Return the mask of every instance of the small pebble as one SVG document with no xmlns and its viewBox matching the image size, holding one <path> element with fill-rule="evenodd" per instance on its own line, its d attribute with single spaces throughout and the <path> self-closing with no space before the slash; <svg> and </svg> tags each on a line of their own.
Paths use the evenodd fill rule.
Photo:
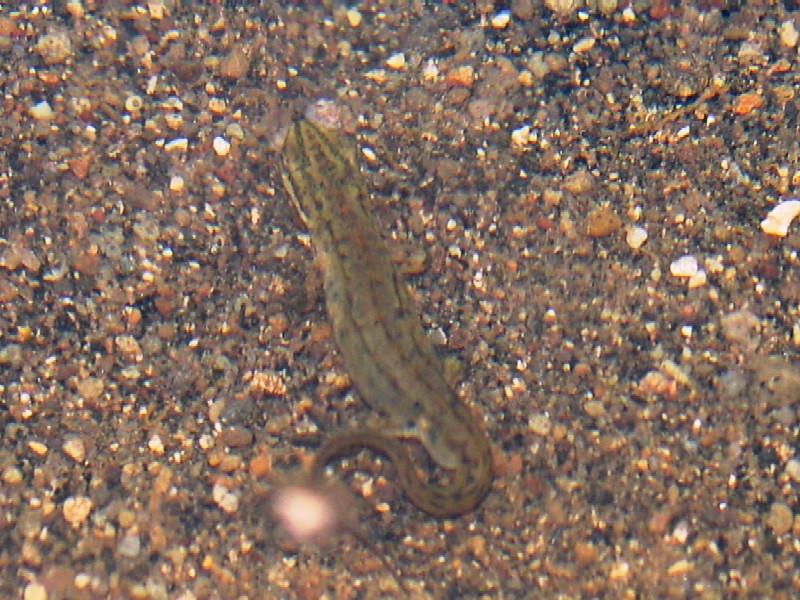
<svg viewBox="0 0 800 600">
<path fill-rule="evenodd" d="M 173 176 L 170 180 L 169 187 L 172 192 L 178 193 L 183 191 L 185 186 L 185 182 L 183 178 L 179 176 Z"/>
<path fill-rule="evenodd" d="M 764 232 L 770 235 L 785 237 L 788 233 L 789 227 L 794 219 L 800 212 L 800 200 L 796 199 L 788 199 L 775 206 L 761 223 L 761 227 Z"/>
<path fill-rule="evenodd" d="M 787 463 L 785 468 L 787 476 L 794 482 L 800 482 L 800 459 L 792 458 Z"/>
<path fill-rule="evenodd" d="M 141 111 L 143 105 L 143 101 L 141 96 L 136 95 L 132 95 L 127 98 L 125 102 L 125 107 L 127 111 L 132 113 L 136 112 Z"/>
<path fill-rule="evenodd" d="M 667 574 L 671 576 L 683 577 L 690 573 L 693 568 L 693 563 L 684 559 L 681 559 L 669 566 L 667 570 Z"/>
<path fill-rule="evenodd" d="M 619 230 L 622 226 L 622 221 L 619 216 L 615 213 L 613 207 L 609 204 L 604 204 L 591 210 L 587 218 L 586 231 L 587 238 L 601 238 L 612 234 Z"/>
<path fill-rule="evenodd" d="M 156 21 L 161 20 L 164 18 L 166 10 L 164 0 L 148 0 L 147 4 L 150 18 Z"/>
<path fill-rule="evenodd" d="M 626 235 L 626 241 L 631 249 L 639 249 L 646 241 L 648 237 L 648 233 L 643 227 L 637 226 L 633 226 L 628 229 Z"/>
<path fill-rule="evenodd" d="M 70 496 L 64 502 L 62 512 L 64 518 L 66 522 L 76 529 L 87 519 L 93 507 L 93 503 L 90 498 L 83 496 Z"/>
<path fill-rule="evenodd" d="M 630 574 L 630 564 L 624 561 L 620 561 L 613 564 L 609 572 L 609 579 L 612 581 L 623 581 L 627 580 Z"/>
<path fill-rule="evenodd" d="M 791 508 L 786 504 L 782 502 L 774 502 L 771 506 L 768 514 L 765 520 L 765 524 L 771 529 L 776 536 L 780 536 L 789 532 L 792 528 L 794 517 Z"/>
<path fill-rule="evenodd" d="M 42 101 L 30 107 L 29 112 L 30 116 L 35 120 L 40 121 L 49 121 L 54 117 L 54 113 L 51 107 L 47 101 Z"/>
<path fill-rule="evenodd" d="M 597 547 L 591 542 L 579 542 L 576 543 L 574 550 L 574 555 L 577 563 L 583 565 L 589 565 L 597 562 L 599 555 Z"/>
<path fill-rule="evenodd" d="M 746 375 L 743 368 L 735 367 L 726 371 L 720 375 L 717 381 L 722 399 L 733 400 L 738 399 L 741 394 L 745 391 L 748 383 Z"/>
<path fill-rule="evenodd" d="M 3 483 L 7 485 L 16 485 L 22 481 L 23 477 L 21 470 L 13 466 L 9 466 L 3 471 L 2 478 Z"/>
<path fill-rule="evenodd" d="M 245 137 L 245 133 L 242 127 L 239 123 L 231 123 L 226 127 L 225 132 L 227 136 L 234 139 L 243 140 Z"/>
<path fill-rule="evenodd" d="M 792 20 L 786 20 L 779 26 L 778 31 L 779 37 L 782 45 L 789 48 L 794 48 L 797 44 L 800 36 Z"/>
<path fill-rule="evenodd" d="M 511 16 L 510 11 L 504 10 L 494 15 L 491 19 L 491 24 L 493 28 L 499 29 L 503 29 L 507 27 L 510 22 Z"/>
<path fill-rule="evenodd" d="M 133 336 L 127 335 L 116 336 L 115 341 L 116 347 L 120 354 L 133 361 L 140 362 L 143 360 L 143 354 L 140 346 L 137 340 Z"/>
<path fill-rule="evenodd" d="M 0 256 L 0 267 L 9 270 L 13 270 L 22 267 L 32 272 L 38 271 L 41 266 L 41 262 L 37 256 L 29 249 L 20 244 L 11 244 Z"/>
<path fill-rule="evenodd" d="M 148 441 L 148 447 L 150 451 L 156 454 L 163 454 L 165 450 L 163 442 L 161 438 L 158 434 L 154 434 Z"/>
<path fill-rule="evenodd" d="M 704 286 L 707 282 L 707 275 L 704 270 L 700 269 L 693 275 L 689 278 L 688 285 L 689 289 L 693 289 Z"/>
<path fill-rule="evenodd" d="M 246 76 L 250 65 L 250 59 L 241 47 L 236 47 L 220 61 L 219 68 L 219 73 L 222 77 L 230 79 L 239 80 Z"/>
<path fill-rule="evenodd" d="M 224 486 L 220 484 L 215 484 L 212 490 L 212 497 L 217 505 L 227 514 L 232 514 L 238 511 L 238 497 L 232 493 Z"/>
<path fill-rule="evenodd" d="M 244 426 L 237 426 L 226 427 L 221 433 L 221 438 L 224 444 L 232 448 L 246 447 L 252 443 L 254 437 L 252 432 Z"/>
<path fill-rule="evenodd" d="M 47 600 L 48 596 L 46 587 L 40 583 L 33 582 L 26 585 L 23 594 L 23 600 Z"/>
<path fill-rule="evenodd" d="M 526 125 L 523 127 L 513 130 L 511 134 L 511 140 L 513 145 L 521 147 L 529 144 L 536 139 L 532 135 L 530 126 Z"/>
<path fill-rule="evenodd" d="M 64 453 L 77 463 L 82 463 L 85 458 L 85 446 L 81 438 L 74 436 L 70 436 L 65 439 L 62 448 Z"/>
<path fill-rule="evenodd" d="M 635 23 L 636 19 L 636 14 L 634 10 L 629 5 L 623 10 L 622 17 L 622 21 L 629 25 Z"/>
<path fill-rule="evenodd" d="M 227 105 L 225 100 L 220 98 L 210 98 L 208 104 L 208 108 L 211 113 L 217 115 L 217 116 L 225 114 L 227 110 Z"/>
<path fill-rule="evenodd" d="M 673 530 L 672 535 L 673 540 L 680 544 L 685 544 L 689 536 L 689 525 L 687 521 L 681 520 L 675 527 Z"/>
<path fill-rule="evenodd" d="M 215 137 L 212 143 L 213 148 L 216 154 L 223 157 L 228 155 L 230 151 L 231 145 L 225 138 L 219 136 Z"/>
<path fill-rule="evenodd" d="M 77 394 L 82 397 L 85 401 L 92 402 L 98 399 L 102 394 L 104 390 L 104 384 L 102 380 L 98 378 L 90 376 L 77 382 Z"/>
<path fill-rule="evenodd" d="M 606 411 L 604 406 L 602 402 L 597 400 L 592 400 L 585 403 L 583 408 L 587 415 L 595 419 L 599 418 L 605 415 Z"/>
<path fill-rule="evenodd" d="M 186 151 L 188 148 L 188 138 L 176 138 L 164 144 L 164 150 L 168 151 L 168 152 L 176 150 L 179 151 Z"/>
<path fill-rule="evenodd" d="M 449 70 L 445 76 L 445 82 L 451 85 L 466 87 L 470 87 L 472 85 L 475 76 L 473 67 L 469 65 L 465 65 Z"/>
<path fill-rule="evenodd" d="M 697 259 L 691 255 L 685 255 L 672 262 L 670 266 L 670 272 L 674 277 L 689 278 L 697 274 L 699 270 L 699 265 Z"/>
<path fill-rule="evenodd" d="M 529 417 L 528 426 L 529 430 L 543 437 L 548 435 L 552 429 L 552 425 L 548 413 L 538 413 Z"/>
<path fill-rule="evenodd" d="M 73 54 L 72 43 L 69 36 L 66 31 L 59 30 L 43 35 L 39 40 L 34 49 L 42 58 L 46 65 L 52 65 L 64 63 Z"/>
<path fill-rule="evenodd" d="M 573 49 L 572 47 L 574 53 L 579 54 L 587 52 L 595 46 L 596 42 L 595 38 L 589 37 L 585 37 L 574 44 Z"/>
<path fill-rule="evenodd" d="M 404 68 L 406 63 L 405 55 L 402 53 L 396 53 L 389 57 L 386 61 L 386 65 L 390 68 L 394 69 L 399 70 Z"/>
<path fill-rule="evenodd" d="M 534 0 L 512 0 L 511 5 L 511 13 L 517 18 L 523 20 L 531 19 L 535 13 L 535 7 Z"/>
<path fill-rule="evenodd" d="M 722 334 L 726 341 L 748 352 L 754 351 L 759 342 L 759 338 L 761 330 L 761 323 L 758 317 L 748 310 L 739 310 L 724 315 L 720 318 L 720 322 Z"/>
<path fill-rule="evenodd" d="M 363 17 L 359 11 L 355 9 L 351 9 L 346 12 L 346 17 L 348 22 L 351 27 L 358 27 L 362 22 Z"/>
<path fill-rule="evenodd" d="M 565 178 L 561 186 L 563 190 L 576 194 L 584 194 L 592 191 L 595 186 L 595 179 L 593 175 L 585 169 L 582 169 L 570 175 Z"/>
<path fill-rule="evenodd" d="M 20 367 L 23 363 L 24 357 L 21 345 L 12 343 L 0 348 L 0 365 L 16 368 Z"/>
<path fill-rule="evenodd" d="M 583 5 L 575 0 L 544 0 L 545 6 L 554 12 L 558 17 L 566 17 L 577 11 L 577 9 Z"/>
<path fill-rule="evenodd" d="M 28 446 L 31 451 L 38 456 L 42 456 L 46 455 L 48 451 L 48 447 L 43 443 L 34 440 L 28 442 Z"/>
<path fill-rule="evenodd" d="M 134 558 L 139 555 L 141 548 L 141 543 L 140 536 L 134 533 L 126 533 L 119 541 L 117 545 L 117 552 L 122 556 L 128 558 Z"/>
<path fill-rule="evenodd" d="M 74 18 L 78 19 L 82 18 L 85 14 L 85 10 L 80 0 L 68 0 L 66 4 L 66 9 L 69 14 Z"/>
</svg>

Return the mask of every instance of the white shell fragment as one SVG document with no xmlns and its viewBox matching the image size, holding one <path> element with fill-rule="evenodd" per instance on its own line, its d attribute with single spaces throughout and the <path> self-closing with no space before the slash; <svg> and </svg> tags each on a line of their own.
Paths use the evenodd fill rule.
<svg viewBox="0 0 800 600">
<path fill-rule="evenodd" d="M 676 277 L 688 279 L 688 287 L 691 289 L 701 287 L 705 285 L 707 281 L 707 275 L 705 271 L 699 267 L 697 259 L 692 255 L 685 255 L 671 263 L 670 268 L 671 274 Z"/>
<path fill-rule="evenodd" d="M 671 274 L 676 277 L 687 278 L 695 276 L 699 270 L 699 265 L 697 259 L 691 255 L 684 255 L 671 263 L 670 268 Z"/>
<path fill-rule="evenodd" d="M 761 223 L 761 227 L 764 232 L 770 235 L 785 237 L 788 233 L 788 229 L 794 219 L 800 212 L 800 199 L 789 199 L 781 202 L 772 209 Z"/>
<path fill-rule="evenodd" d="M 225 138 L 219 136 L 214 138 L 212 142 L 212 146 L 214 150 L 217 155 L 222 157 L 227 156 L 230 151 L 231 145 Z"/>
<path fill-rule="evenodd" d="M 639 249 L 644 244 L 648 237 L 648 233 L 643 227 L 637 226 L 633 226 L 628 229 L 626 233 L 626 241 L 630 248 L 635 249 Z"/>
</svg>

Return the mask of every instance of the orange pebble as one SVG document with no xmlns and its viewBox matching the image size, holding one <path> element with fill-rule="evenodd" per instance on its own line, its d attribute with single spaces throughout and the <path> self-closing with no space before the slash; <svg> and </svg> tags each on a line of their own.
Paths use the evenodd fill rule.
<svg viewBox="0 0 800 600">
<path fill-rule="evenodd" d="M 262 454 L 253 458 L 250 462 L 249 469 L 251 475 L 256 478 L 260 478 L 269 474 L 272 469 L 272 462 L 270 456 Z"/>
<path fill-rule="evenodd" d="M 466 65 L 452 69 L 446 74 L 445 79 L 446 83 L 466 87 L 470 87 L 474 80 L 474 70 L 472 66 Z"/>
<path fill-rule="evenodd" d="M 752 92 L 748 92 L 738 96 L 733 107 L 733 110 L 736 114 L 743 115 L 747 114 L 755 109 L 761 108 L 764 104 L 763 96 Z"/>
</svg>

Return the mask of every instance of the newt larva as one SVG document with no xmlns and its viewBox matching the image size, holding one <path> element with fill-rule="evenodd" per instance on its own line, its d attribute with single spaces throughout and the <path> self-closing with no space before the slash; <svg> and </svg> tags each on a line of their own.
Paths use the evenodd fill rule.
<svg viewBox="0 0 800 600">
<path fill-rule="evenodd" d="M 283 181 L 290 197 L 310 233 L 323 273 L 327 310 L 335 339 L 351 378 L 362 399 L 385 419 L 380 428 L 356 428 L 330 435 L 315 457 L 313 471 L 318 474 L 333 457 L 361 448 L 371 448 L 387 455 L 394 462 L 403 491 L 418 508 L 434 516 L 454 516 L 473 510 L 487 494 L 492 482 L 492 456 L 489 442 L 469 408 L 460 401 L 444 379 L 442 366 L 422 326 L 420 316 L 401 275 L 392 263 L 384 241 L 367 210 L 369 193 L 358 163 L 356 146 L 339 130 L 305 118 L 290 125 L 283 151 Z M 403 439 L 417 439 L 437 465 L 446 472 L 447 477 L 434 482 L 419 475 Z"/>
</svg>

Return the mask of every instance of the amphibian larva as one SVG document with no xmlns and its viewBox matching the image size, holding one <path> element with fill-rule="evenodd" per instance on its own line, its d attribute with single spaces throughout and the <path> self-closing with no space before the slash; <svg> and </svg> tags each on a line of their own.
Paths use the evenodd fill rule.
<svg viewBox="0 0 800 600">
<path fill-rule="evenodd" d="M 348 371 L 363 400 L 386 419 L 386 427 L 354 429 L 332 435 L 319 450 L 314 465 L 318 472 L 335 456 L 366 446 L 386 454 L 395 464 L 403 491 L 419 509 L 436 516 L 458 515 L 474 509 L 488 492 L 492 480 L 490 444 L 468 407 L 459 400 L 444 379 L 442 367 L 422 327 L 420 317 L 402 277 L 392 263 L 380 233 L 367 211 L 368 189 L 358 164 L 356 146 L 339 131 L 305 118 L 290 125 L 283 151 L 283 178 L 288 193 L 309 230 L 322 266 L 327 308 L 334 335 Z M 402 439 L 417 439 L 447 475 L 446 479 L 433 481 L 420 477 Z"/>
</svg>

